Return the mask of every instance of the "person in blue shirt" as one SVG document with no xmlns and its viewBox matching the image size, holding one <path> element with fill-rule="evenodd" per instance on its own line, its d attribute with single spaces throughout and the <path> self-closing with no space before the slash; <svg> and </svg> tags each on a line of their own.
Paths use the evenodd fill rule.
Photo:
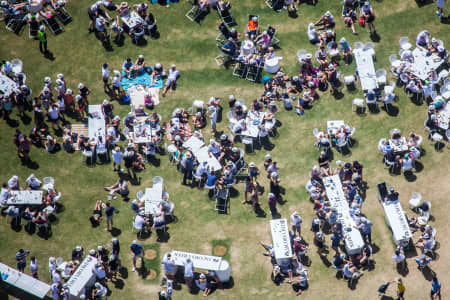
<svg viewBox="0 0 450 300">
<path fill-rule="evenodd" d="M 165 274 L 168 279 L 173 280 L 175 276 L 177 269 L 177 268 L 173 259 L 171 259 L 171 255 L 169 252 L 166 256 L 166 258 L 162 260 L 161 264 L 164 266 L 164 270 Z"/>
<path fill-rule="evenodd" d="M 112 229 L 113 223 L 113 219 L 114 213 L 119 213 L 119 211 L 113 206 L 108 202 L 109 203 L 106 203 L 105 213 L 106 215 L 106 226 L 105 231 L 109 231 Z"/>
<path fill-rule="evenodd" d="M 141 244 L 137 243 L 137 241 L 135 240 L 133 240 L 130 246 L 130 250 L 132 254 L 132 260 L 133 266 L 132 270 L 133 272 L 136 271 L 136 262 L 137 258 L 140 258 L 142 263 L 143 259 L 143 248 Z"/>
<path fill-rule="evenodd" d="M 373 225 L 371 221 L 366 219 L 367 218 L 363 217 L 361 219 L 361 224 L 357 227 L 360 229 L 364 242 L 371 244 L 372 243 L 371 234 L 371 229 L 372 225 Z"/>
<path fill-rule="evenodd" d="M 25 251 L 24 249 L 18 249 L 20 250 L 16 253 L 17 269 L 20 270 L 18 271 L 23 273 L 26 266 L 26 257 L 29 253 L 29 251 Z"/>
<path fill-rule="evenodd" d="M 227 70 L 229 67 L 229 66 L 233 60 L 233 57 L 235 57 L 237 48 L 236 43 L 232 40 L 234 39 L 230 37 L 226 43 L 221 48 L 223 52 L 227 54 L 227 56 L 224 61 L 224 65 Z"/>
<path fill-rule="evenodd" d="M 195 160 L 192 156 L 191 152 L 187 151 L 181 163 L 183 167 L 183 171 L 184 175 L 183 176 L 182 185 L 186 185 L 188 183 L 185 181 L 189 179 L 192 180 L 192 173 L 194 168 L 194 164 Z"/>
<path fill-rule="evenodd" d="M 342 234 L 337 232 L 331 236 L 332 248 L 332 249 L 336 251 L 336 255 L 340 254 L 339 253 L 339 250 L 340 242 L 343 238 Z"/>
<path fill-rule="evenodd" d="M 126 74 L 126 75 L 129 80 L 133 72 L 133 63 L 131 59 L 132 58 L 127 58 L 126 61 L 124 61 L 122 68 L 122 69 Z"/>
<path fill-rule="evenodd" d="M 441 300 L 441 284 L 437 277 L 435 276 L 433 276 L 432 281 L 431 295 L 431 299 L 435 299 L 437 298 L 440 300 Z"/>
</svg>

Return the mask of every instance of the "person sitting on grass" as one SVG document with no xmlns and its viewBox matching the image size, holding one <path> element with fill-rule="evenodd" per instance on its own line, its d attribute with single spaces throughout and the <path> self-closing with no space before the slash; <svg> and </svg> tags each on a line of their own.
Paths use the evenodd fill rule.
<svg viewBox="0 0 450 300">
<path fill-rule="evenodd" d="M 318 21 L 313 25 L 318 26 L 322 26 L 317 29 L 319 30 L 323 30 L 328 29 L 334 27 L 335 23 L 334 17 L 333 16 L 330 11 L 328 11 L 323 15 L 322 15 Z"/>
<path fill-rule="evenodd" d="M 172 64 L 170 69 L 169 70 L 169 74 L 166 80 L 164 89 L 162 93 L 163 98 L 164 97 L 168 91 L 170 89 L 175 90 L 177 85 L 176 84 L 177 81 L 180 76 L 180 72 L 177 70 L 175 65 L 173 64 Z"/>
<path fill-rule="evenodd" d="M 109 192 L 109 194 L 108 198 L 116 199 L 115 193 L 117 193 L 123 197 L 124 198 L 126 198 L 128 195 L 129 194 L 128 185 L 125 179 L 121 178 L 120 178 L 118 182 L 111 186 L 106 186 L 105 185 L 104 190 Z"/>
<path fill-rule="evenodd" d="M 131 58 L 127 58 L 124 62 L 122 66 L 122 70 L 124 71 L 127 78 L 128 79 L 130 79 L 133 75 L 134 74 L 133 69 L 134 71 L 133 65 L 133 61 L 132 63 Z"/>
<path fill-rule="evenodd" d="M 292 286 L 293 290 L 296 292 L 296 296 L 298 296 L 302 294 L 302 292 L 308 288 L 308 283 L 309 279 L 307 276 L 307 272 L 306 270 L 302 270 L 299 275 L 298 282 L 293 283 Z"/>
</svg>

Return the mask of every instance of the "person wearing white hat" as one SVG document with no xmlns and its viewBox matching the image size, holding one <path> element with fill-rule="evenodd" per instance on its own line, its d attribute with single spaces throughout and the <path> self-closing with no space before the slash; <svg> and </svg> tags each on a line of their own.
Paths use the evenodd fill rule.
<svg viewBox="0 0 450 300">
<path fill-rule="evenodd" d="M 195 280 L 196 285 L 202 292 L 203 290 L 203 296 L 208 296 L 211 290 L 211 285 L 208 281 L 206 275 L 203 273 L 201 273 L 199 277 L 199 279 Z"/>
<path fill-rule="evenodd" d="M 53 153 L 54 149 L 55 151 L 56 143 L 56 139 L 54 139 L 51 135 L 47 135 L 46 140 L 44 143 L 45 148 L 47 152 Z"/>
<path fill-rule="evenodd" d="M 330 92 L 333 96 L 335 92 L 335 87 L 337 86 L 338 82 L 337 71 L 334 65 L 329 63 L 328 70 L 325 71 L 327 79 L 330 84 Z"/>
<path fill-rule="evenodd" d="M 264 165 L 265 170 L 267 170 L 269 166 L 270 164 L 271 166 L 272 160 L 272 159 L 270 154 L 266 154 L 265 156 Z"/>
<path fill-rule="evenodd" d="M 297 211 L 294 211 L 290 217 L 291 222 L 291 226 L 292 232 L 294 235 L 294 237 L 297 233 L 300 238 L 301 234 L 301 227 L 302 219 L 298 213 Z"/>
<path fill-rule="evenodd" d="M 133 71 L 136 76 L 143 72 L 146 68 L 145 64 L 146 64 L 144 57 L 144 55 L 140 54 L 136 60 L 133 67 Z"/>
<path fill-rule="evenodd" d="M 175 65 L 173 64 L 172 64 L 169 70 L 169 74 L 165 82 L 165 86 L 163 91 L 162 94 L 163 98 L 165 96 L 169 89 L 175 90 L 177 87 L 177 83 L 176 85 L 177 80 L 180 76 L 180 72 L 177 70 Z"/>
<path fill-rule="evenodd" d="M 92 299 L 103 300 L 106 298 L 108 290 L 107 289 L 107 288 L 100 283 L 98 282 L 97 281 L 94 285 L 94 287 L 92 290 Z"/>
<path fill-rule="evenodd" d="M 84 256 L 84 249 L 80 246 L 78 245 L 73 249 L 72 254 L 72 261 L 77 261 L 79 263 L 83 260 Z"/>
<path fill-rule="evenodd" d="M 334 27 L 335 23 L 334 17 L 329 10 L 326 13 L 322 15 L 319 19 L 314 25 L 317 26 L 321 26 L 317 29 L 320 30 L 325 30 Z"/>
<path fill-rule="evenodd" d="M 376 28 L 374 24 L 373 23 L 375 19 L 375 14 L 373 9 L 369 1 L 365 1 L 364 5 L 361 8 L 361 12 L 360 10 L 361 17 L 363 17 L 368 26 L 368 31 L 371 35 L 372 33 L 372 29 L 374 34 L 376 33 Z"/>
<path fill-rule="evenodd" d="M 47 46 L 47 36 L 45 30 L 45 26 L 43 25 L 42 24 L 39 28 L 38 34 L 39 46 L 40 52 L 46 54 L 49 52 Z"/>
<path fill-rule="evenodd" d="M 436 8 L 437 8 L 436 13 L 442 20 L 443 16 L 444 18 L 443 11 L 445 4 L 445 0 L 436 0 Z"/>
<path fill-rule="evenodd" d="M 253 182 L 257 184 L 257 177 L 259 174 L 260 173 L 259 170 L 254 162 L 250 162 L 248 166 L 249 166 L 249 168 L 248 173 L 251 180 Z"/>
</svg>

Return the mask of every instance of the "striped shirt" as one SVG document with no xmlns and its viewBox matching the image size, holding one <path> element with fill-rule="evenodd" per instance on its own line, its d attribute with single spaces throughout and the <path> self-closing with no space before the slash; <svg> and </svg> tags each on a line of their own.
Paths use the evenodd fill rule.
<svg viewBox="0 0 450 300">
<path fill-rule="evenodd" d="M 27 254 L 25 251 L 24 252 L 20 253 L 22 252 L 17 252 L 16 255 L 16 260 L 19 262 L 25 262 L 25 258 Z"/>
</svg>

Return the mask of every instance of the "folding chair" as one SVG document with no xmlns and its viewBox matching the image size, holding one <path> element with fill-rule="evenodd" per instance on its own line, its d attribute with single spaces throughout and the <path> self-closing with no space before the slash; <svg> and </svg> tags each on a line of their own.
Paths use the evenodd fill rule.
<svg viewBox="0 0 450 300">
<path fill-rule="evenodd" d="M 19 35 L 22 29 L 25 24 L 26 20 L 25 21 L 26 18 L 24 14 L 19 14 L 11 16 L 6 26 L 6 29 L 18 35 Z"/>
<path fill-rule="evenodd" d="M 215 195 L 214 194 L 215 202 L 215 210 L 222 213 L 226 213 L 228 204 L 229 191 L 226 187 L 226 189 L 217 189 Z"/>
<path fill-rule="evenodd" d="M 230 9 L 222 10 L 218 7 L 217 10 L 222 22 L 228 26 L 236 26 L 237 24 L 232 15 Z"/>
<path fill-rule="evenodd" d="M 260 33 L 260 17 L 257 15 L 247 14 L 247 22 L 251 20 L 253 17 L 257 17 L 258 19 L 258 28 L 256 28 L 256 35 L 257 37 Z"/>
<path fill-rule="evenodd" d="M 267 32 L 271 39 L 270 45 L 272 46 L 277 45 L 281 42 L 280 41 L 276 36 L 276 32 L 277 33 L 276 29 L 274 28 L 270 25 L 268 25 L 267 30 Z"/>
<path fill-rule="evenodd" d="M 188 0 L 186 1 L 193 5 L 192 6 L 192 8 L 184 15 L 192 22 L 194 22 L 194 18 L 197 12 L 198 8 L 198 2 L 197 0 L 193 2 L 192 2 Z"/>
<path fill-rule="evenodd" d="M 31 39 L 37 39 L 38 35 L 39 27 L 40 25 L 38 21 L 32 22 L 33 21 L 28 21 L 29 37 Z"/>
<path fill-rule="evenodd" d="M 226 25 L 225 25 L 223 21 L 218 27 L 219 33 L 217 37 L 216 36 L 216 41 L 223 43 L 225 43 L 231 35 L 230 31 L 229 30 Z"/>
<path fill-rule="evenodd" d="M 57 12 L 56 16 L 61 22 L 61 23 L 65 25 L 71 22 L 72 18 L 71 14 L 64 8 L 66 7 L 61 7 L 55 12 Z"/>
<path fill-rule="evenodd" d="M 144 28 L 139 27 L 139 30 L 135 31 L 134 30 L 133 36 L 133 40 L 136 45 L 139 45 L 140 40 L 142 39 L 146 40 L 145 37 L 145 32 Z"/>
<path fill-rule="evenodd" d="M 52 33 L 56 35 L 62 32 L 63 31 L 61 26 L 60 25 L 56 20 L 55 16 L 53 16 L 49 18 L 43 18 L 43 21 L 46 25 L 52 32 Z"/>
<path fill-rule="evenodd" d="M 245 62 L 239 60 L 235 65 L 234 69 L 233 70 L 233 76 L 238 76 L 236 77 L 244 78 L 246 73 L 247 65 Z"/>
<path fill-rule="evenodd" d="M 247 70 L 246 79 L 253 82 L 257 82 L 258 80 L 258 78 L 261 72 L 261 68 L 259 64 L 255 65 L 253 64 L 249 64 Z"/>
</svg>

